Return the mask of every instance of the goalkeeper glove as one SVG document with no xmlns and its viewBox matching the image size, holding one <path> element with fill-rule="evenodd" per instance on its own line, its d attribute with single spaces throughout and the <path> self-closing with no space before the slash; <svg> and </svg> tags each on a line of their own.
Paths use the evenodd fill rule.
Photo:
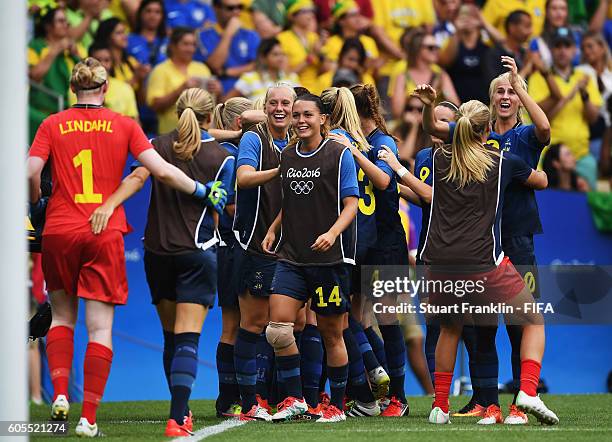
<svg viewBox="0 0 612 442">
<path fill-rule="evenodd" d="M 196 188 L 193 195 L 201 199 L 205 199 L 206 205 L 212 208 L 220 214 L 223 212 L 227 199 L 227 192 L 223 187 L 223 183 L 220 181 L 211 181 L 204 185 L 201 183 L 196 181 Z"/>
</svg>

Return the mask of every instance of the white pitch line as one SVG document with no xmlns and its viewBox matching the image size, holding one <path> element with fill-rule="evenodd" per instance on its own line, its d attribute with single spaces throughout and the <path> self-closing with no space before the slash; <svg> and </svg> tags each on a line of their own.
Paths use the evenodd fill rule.
<svg viewBox="0 0 612 442">
<path fill-rule="evenodd" d="M 202 428 L 189 437 L 183 437 L 177 438 L 172 440 L 172 442 L 197 442 L 208 437 L 221 433 L 231 428 L 237 427 L 247 423 L 247 421 L 242 421 L 235 419 L 230 419 L 215 425 Z"/>
</svg>

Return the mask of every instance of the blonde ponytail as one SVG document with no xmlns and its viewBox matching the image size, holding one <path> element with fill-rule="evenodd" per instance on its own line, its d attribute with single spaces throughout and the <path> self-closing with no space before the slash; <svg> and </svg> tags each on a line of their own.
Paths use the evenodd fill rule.
<svg viewBox="0 0 612 442">
<path fill-rule="evenodd" d="M 352 93 L 348 88 L 344 87 L 338 88 L 333 87 L 325 89 L 321 95 L 321 99 L 329 115 L 329 121 L 331 129 L 340 128 L 344 129 L 354 138 L 358 145 L 360 151 L 368 151 L 370 147 L 362 130 L 358 112 L 355 104 L 355 100 Z"/>
<path fill-rule="evenodd" d="M 229 98 L 225 103 L 221 103 L 216 106 L 213 113 L 211 127 L 223 130 L 229 130 L 236 119 L 236 118 L 240 117 L 243 112 L 253 109 L 253 102 L 245 97 L 240 97 Z"/>
<path fill-rule="evenodd" d="M 214 101 L 211 95 L 207 91 L 197 88 L 190 88 L 182 92 L 177 102 L 177 112 L 179 119 L 177 127 L 178 135 L 178 140 L 174 142 L 173 148 L 178 158 L 184 161 L 191 161 L 201 147 L 201 124 L 209 118 L 214 108 Z"/>
<path fill-rule="evenodd" d="M 487 149 L 483 143 L 483 137 L 489 131 L 490 112 L 486 105 L 476 100 L 472 100 L 463 104 L 458 111 L 458 117 L 451 146 L 451 162 L 449 171 L 444 180 L 454 183 L 461 188 L 475 181 L 480 182 L 485 182 L 488 173 L 494 164 L 491 151 Z"/>
</svg>

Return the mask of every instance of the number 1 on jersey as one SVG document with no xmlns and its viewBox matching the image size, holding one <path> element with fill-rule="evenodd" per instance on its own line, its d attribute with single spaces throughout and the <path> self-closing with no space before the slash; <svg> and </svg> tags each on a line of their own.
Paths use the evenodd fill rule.
<svg viewBox="0 0 612 442">
<path fill-rule="evenodd" d="M 102 194 L 94 193 L 93 186 L 92 153 L 92 149 L 83 149 L 73 159 L 73 164 L 75 168 L 81 167 L 82 171 L 82 177 L 83 193 L 73 195 L 75 203 L 102 203 Z"/>
</svg>

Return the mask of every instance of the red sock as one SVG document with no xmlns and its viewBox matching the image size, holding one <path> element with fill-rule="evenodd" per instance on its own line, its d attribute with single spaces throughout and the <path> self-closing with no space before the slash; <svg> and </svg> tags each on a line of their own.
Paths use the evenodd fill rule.
<svg viewBox="0 0 612 442">
<path fill-rule="evenodd" d="M 449 393 L 451 385 L 453 374 L 450 372 L 434 372 L 435 398 L 434 402 L 433 407 L 440 407 L 445 413 L 449 413 Z"/>
<path fill-rule="evenodd" d="M 541 363 L 530 359 L 525 360 L 521 361 L 521 366 L 520 389 L 521 390 L 530 396 L 536 396 L 540 377 Z"/>
<path fill-rule="evenodd" d="M 103 395 L 112 362 L 113 354 L 111 349 L 101 344 L 94 342 L 90 342 L 87 347 L 84 365 L 84 396 L 82 412 L 82 417 L 86 417 L 90 424 L 95 423 L 97 407 Z"/>
<path fill-rule="evenodd" d="M 73 359 L 74 339 L 74 330 L 65 326 L 55 326 L 49 330 L 47 336 L 46 349 L 49 368 L 54 390 L 53 401 L 60 395 L 65 395 L 68 399 L 68 392 L 69 378 Z"/>
</svg>

